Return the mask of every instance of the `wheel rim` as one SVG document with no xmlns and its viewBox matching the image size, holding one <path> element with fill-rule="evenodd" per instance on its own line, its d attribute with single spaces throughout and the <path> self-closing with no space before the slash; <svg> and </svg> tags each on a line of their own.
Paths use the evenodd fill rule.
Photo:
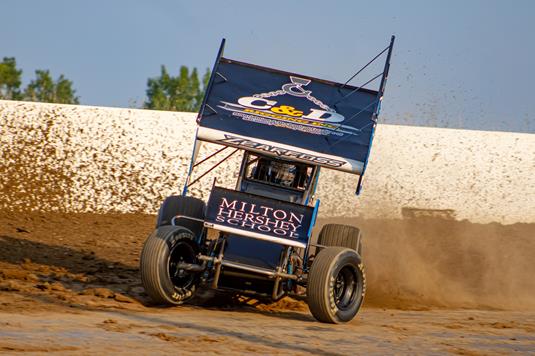
<svg viewBox="0 0 535 356">
<path fill-rule="evenodd" d="M 178 241 L 173 247 L 170 253 L 168 266 L 169 268 L 169 275 L 174 286 L 179 289 L 187 289 L 194 284 L 194 274 L 188 271 L 182 269 L 178 269 L 177 266 L 180 263 L 195 263 L 196 257 L 195 251 L 191 245 L 184 241 Z"/>
<path fill-rule="evenodd" d="M 345 310 L 349 308 L 354 304 L 357 299 L 359 286 L 356 269 L 352 266 L 347 265 L 341 268 L 335 279 L 333 294 L 334 292 L 334 298 L 337 308 L 341 310 Z"/>
</svg>

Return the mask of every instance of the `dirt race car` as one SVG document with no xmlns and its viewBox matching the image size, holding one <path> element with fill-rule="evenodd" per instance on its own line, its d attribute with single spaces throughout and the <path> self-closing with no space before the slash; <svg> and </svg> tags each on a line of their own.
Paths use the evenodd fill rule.
<svg viewBox="0 0 535 356">
<path fill-rule="evenodd" d="M 359 175 L 356 193 L 360 192 L 389 69 L 394 40 L 393 35 L 390 44 L 362 69 L 384 54 L 386 58 L 382 72 L 373 79 L 380 79 L 379 90 L 374 90 L 342 84 L 240 62 L 223 57 L 224 39 L 221 45 L 197 120 L 197 129 L 190 167 L 182 195 L 167 197 L 159 209 L 155 231 L 145 241 L 140 260 L 142 283 L 147 293 L 155 303 L 177 305 L 192 299 L 200 289 L 211 289 L 275 301 L 288 296 L 306 301 L 313 316 L 321 322 L 338 323 L 352 320 L 362 304 L 366 286 L 362 260 L 362 241 L 359 228 L 331 223 L 323 227 L 315 244 L 311 238 L 320 203 L 315 194 L 321 167 Z M 216 166 L 237 152 L 243 156 L 235 189 L 222 188 L 214 181 L 208 202 L 188 195 L 190 187 Z M 192 172 L 202 163 L 227 150 L 232 151 L 209 170 L 192 180 Z M 220 145 L 220 149 L 201 160 L 196 159 L 202 142 Z"/>
</svg>

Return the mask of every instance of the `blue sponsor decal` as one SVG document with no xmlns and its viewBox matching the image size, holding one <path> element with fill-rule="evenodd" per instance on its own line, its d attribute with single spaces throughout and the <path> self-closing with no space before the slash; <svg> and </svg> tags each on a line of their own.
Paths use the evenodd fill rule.
<svg viewBox="0 0 535 356">
<path fill-rule="evenodd" d="M 277 200 L 242 192 L 227 189 L 219 187 L 213 187 L 209 200 L 205 220 L 208 224 L 224 226 L 230 228 L 267 236 L 301 242 L 306 244 L 308 240 L 308 232 L 312 222 L 313 208 L 297 204 Z"/>
</svg>

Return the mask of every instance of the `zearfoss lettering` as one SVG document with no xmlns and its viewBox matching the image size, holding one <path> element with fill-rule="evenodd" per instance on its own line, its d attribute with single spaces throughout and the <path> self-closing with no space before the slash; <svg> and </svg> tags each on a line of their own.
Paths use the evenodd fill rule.
<svg viewBox="0 0 535 356">
<path fill-rule="evenodd" d="M 345 162 L 320 156 L 316 156 L 309 154 L 287 149 L 266 144 L 259 143 L 254 141 L 229 135 L 225 135 L 225 138 L 217 141 L 240 147 L 245 147 L 274 154 L 280 156 L 296 158 L 318 164 L 325 164 L 334 167 L 341 167 Z"/>
</svg>

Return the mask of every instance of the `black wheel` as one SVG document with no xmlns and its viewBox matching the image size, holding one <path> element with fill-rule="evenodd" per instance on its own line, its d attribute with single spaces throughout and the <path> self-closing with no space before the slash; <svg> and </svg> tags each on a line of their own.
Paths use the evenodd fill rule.
<svg viewBox="0 0 535 356">
<path fill-rule="evenodd" d="M 194 296 L 196 291 L 199 280 L 199 274 L 176 268 L 179 262 L 195 264 L 197 263 L 198 246 L 194 240 L 194 234 L 188 229 L 178 226 L 163 226 L 156 229 L 147 239 L 142 250 L 140 260 L 140 268 L 142 283 L 145 290 L 151 299 L 158 304 L 167 304 L 176 305 L 181 304 Z"/>
<path fill-rule="evenodd" d="M 333 246 L 346 247 L 357 251 L 360 256 L 362 256 L 362 235 L 359 228 L 353 226 L 338 224 L 327 224 L 323 226 L 318 238 L 317 244 L 325 246 Z"/>
<path fill-rule="evenodd" d="M 354 250 L 343 247 L 326 247 L 320 251 L 313 261 L 308 277 L 307 292 L 307 296 L 309 308 L 314 317 L 319 321 L 329 323 L 336 323 L 347 322 L 353 319 L 359 310 L 364 298 L 365 290 L 365 277 L 360 256 Z"/>
<path fill-rule="evenodd" d="M 172 218 L 178 215 L 182 215 L 204 220 L 205 205 L 206 206 L 205 202 L 197 198 L 184 196 L 170 196 L 165 199 L 160 208 L 158 213 L 156 225 L 156 228 L 167 225 L 172 225 Z M 199 236 L 203 228 L 203 224 L 202 222 L 184 218 L 177 218 L 174 224 L 185 227 L 192 231 L 197 236 Z"/>
</svg>

